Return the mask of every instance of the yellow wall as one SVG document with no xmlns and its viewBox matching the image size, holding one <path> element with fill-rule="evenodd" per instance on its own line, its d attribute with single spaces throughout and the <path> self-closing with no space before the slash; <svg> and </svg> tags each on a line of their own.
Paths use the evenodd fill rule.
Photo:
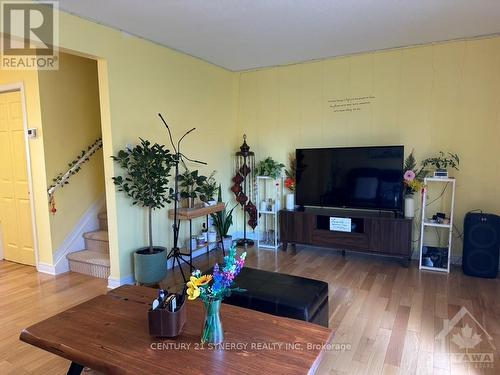
<svg viewBox="0 0 500 375">
<path fill-rule="evenodd" d="M 419 161 L 439 150 L 457 152 L 461 157 L 461 171 L 452 173 L 457 179 L 456 222 L 461 229 L 464 215 L 467 211 L 478 208 L 500 214 L 500 159 L 497 154 L 500 131 L 500 38 L 496 37 L 363 54 L 320 61 L 240 73 L 238 133 L 246 132 L 258 159 L 270 155 L 285 163 L 288 153 L 299 147 L 323 147 L 404 144 L 407 154 L 413 147 Z M 357 112 L 334 112 L 329 106 L 328 100 L 339 98 L 373 96 L 372 104 Z M 455 240 L 455 255 L 461 255 L 461 242 Z"/>
<path fill-rule="evenodd" d="M 499 136 L 500 38 L 465 41 L 366 54 L 248 72 L 233 73 L 194 58 L 62 12 L 60 16 L 60 45 L 63 50 L 98 59 L 100 95 L 104 164 L 111 256 L 111 274 L 114 279 L 132 274 L 132 252 L 146 243 L 146 211 L 130 205 L 130 200 L 115 190 L 110 178 L 120 172 L 109 157 L 128 143 L 136 143 L 139 136 L 168 145 L 168 139 L 156 113 L 162 112 L 174 130 L 175 136 L 192 127 L 199 128 L 186 140 L 184 149 L 189 156 L 210 162 L 202 171 L 218 170 L 218 179 L 223 183 L 225 198 L 230 196 L 228 189 L 233 170 L 233 153 L 241 143 L 241 134 L 246 132 L 258 158 L 270 155 L 282 161 L 296 147 L 392 144 L 404 144 L 408 150 L 415 148 L 417 157 L 422 158 L 440 149 L 458 152 L 462 158 L 462 169 L 458 172 L 457 217 L 459 224 L 466 210 L 480 208 L 500 213 L 498 186 L 499 160 L 494 153 Z M 46 138 L 42 130 L 42 137 L 31 143 L 34 179 L 38 182 L 35 203 L 47 213 L 46 178 L 52 176 L 45 174 L 43 143 Z M 326 101 L 337 97 L 375 95 L 374 103 L 364 111 L 349 114 L 331 112 Z M 171 223 L 166 217 L 166 209 L 155 213 L 154 238 L 157 245 L 171 246 Z M 41 259 L 51 262 L 44 249 L 51 249 L 49 221 L 37 211 L 38 232 L 44 234 L 41 238 Z M 35 105 L 29 125 L 41 121 Z M 5 72 L 0 72 L 0 80 L 5 80 Z M 232 230 L 242 230 L 239 225 Z"/>
<path fill-rule="evenodd" d="M 0 85 L 6 85 L 18 83 L 23 83 L 24 87 L 28 126 L 37 128 L 38 132 L 38 137 L 29 141 L 33 186 L 33 197 L 35 208 L 36 231 L 38 240 L 38 260 L 43 263 L 52 264 L 52 249 L 50 227 L 48 211 L 47 189 L 45 167 L 45 163 L 43 139 L 43 130 L 41 126 L 41 115 L 39 94 L 38 75 L 36 71 L 18 71 L 0 70 Z"/>
<path fill-rule="evenodd" d="M 68 168 L 68 163 L 75 159 L 79 154 L 101 136 L 101 127 L 99 103 L 99 93 L 96 61 L 82 57 L 61 53 L 59 57 L 59 71 L 39 71 L 40 98 L 42 111 L 42 120 L 44 132 L 44 143 L 47 180 L 47 185 L 52 184 L 52 179 L 60 173 L 65 173 Z M 57 250 L 64 240 L 73 230 L 75 226 L 89 207 L 101 198 L 104 192 L 104 176 L 102 150 L 98 150 L 79 172 L 70 178 L 68 185 L 55 193 L 57 211 L 56 215 L 50 215 L 53 253 Z"/>
<path fill-rule="evenodd" d="M 207 161 L 210 165 L 202 170 L 207 173 L 212 169 L 218 169 L 220 181 L 229 181 L 233 162 L 228 155 L 236 142 L 236 108 L 237 76 L 232 73 L 197 59 L 68 14 L 60 12 L 60 44 L 62 48 L 99 58 L 99 68 L 101 88 L 109 87 L 109 96 L 101 98 L 101 111 L 103 127 L 105 182 L 109 227 L 112 277 L 126 277 L 132 273 L 132 254 L 135 249 L 146 244 L 146 210 L 132 206 L 130 200 L 116 191 L 110 178 L 119 171 L 109 157 L 128 143 L 135 144 L 140 136 L 160 143 L 168 144 L 168 137 L 156 113 L 162 112 L 172 127 L 176 137 L 191 127 L 197 127 L 197 131 L 187 138 L 183 149 L 189 156 Z M 172 243 L 171 224 L 166 217 L 166 209 L 154 214 L 154 239 L 156 244 L 170 247 Z"/>
</svg>

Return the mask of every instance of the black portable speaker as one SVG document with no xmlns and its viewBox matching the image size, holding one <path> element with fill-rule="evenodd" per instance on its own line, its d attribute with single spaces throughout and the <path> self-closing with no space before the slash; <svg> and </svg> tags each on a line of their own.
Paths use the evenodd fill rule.
<svg viewBox="0 0 500 375">
<path fill-rule="evenodd" d="M 500 217 L 494 214 L 478 213 L 472 213 L 470 212 L 466 214 L 464 221 L 464 239 L 462 265 L 463 271 L 466 275 L 488 278 L 496 278 L 498 273 L 499 263 L 500 241 Z"/>
</svg>

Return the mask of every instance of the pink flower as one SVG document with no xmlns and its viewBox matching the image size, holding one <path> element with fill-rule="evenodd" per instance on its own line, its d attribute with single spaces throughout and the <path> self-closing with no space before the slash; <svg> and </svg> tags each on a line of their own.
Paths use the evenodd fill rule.
<svg viewBox="0 0 500 375">
<path fill-rule="evenodd" d="M 413 181 L 415 177 L 415 173 L 411 170 L 409 170 L 404 173 L 404 180 L 409 181 Z"/>
</svg>

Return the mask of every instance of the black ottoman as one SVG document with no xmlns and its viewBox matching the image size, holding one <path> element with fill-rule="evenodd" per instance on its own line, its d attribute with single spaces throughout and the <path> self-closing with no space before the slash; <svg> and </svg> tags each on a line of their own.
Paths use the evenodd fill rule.
<svg viewBox="0 0 500 375">
<path fill-rule="evenodd" d="M 328 297 L 328 284 L 325 282 L 302 277 L 244 267 L 236 279 L 236 285 L 247 291 L 234 293 L 223 301 L 228 304 L 251 309 L 278 316 L 291 318 L 306 321 L 328 327 L 329 316 Z"/>
</svg>

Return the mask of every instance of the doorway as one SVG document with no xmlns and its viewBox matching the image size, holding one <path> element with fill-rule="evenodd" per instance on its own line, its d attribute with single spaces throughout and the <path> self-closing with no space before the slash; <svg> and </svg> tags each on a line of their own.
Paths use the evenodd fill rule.
<svg viewBox="0 0 500 375">
<path fill-rule="evenodd" d="M 21 89 L 4 89 L 0 88 L 0 221 L 1 244 L 3 256 L 6 260 L 33 266 L 36 264 L 36 256 L 33 233 L 33 226 L 32 203 L 30 199 L 30 177 L 27 151 L 27 144 L 25 126 L 25 114 Z"/>
</svg>

